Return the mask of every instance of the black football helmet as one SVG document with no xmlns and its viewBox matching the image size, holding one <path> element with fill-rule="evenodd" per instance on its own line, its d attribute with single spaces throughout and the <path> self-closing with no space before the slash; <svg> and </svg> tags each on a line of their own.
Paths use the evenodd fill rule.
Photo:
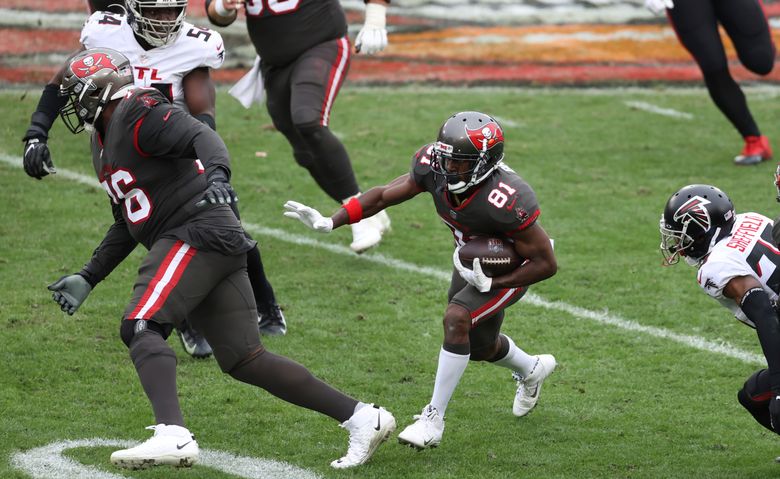
<svg viewBox="0 0 780 479">
<path fill-rule="evenodd" d="M 186 14 L 187 0 L 126 0 L 126 5 L 128 12 L 128 22 L 136 35 L 153 47 L 161 47 L 173 42 L 180 33 Z M 173 9 L 173 14 L 163 13 L 163 9 Z"/>
<path fill-rule="evenodd" d="M 80 53 L 70 60 L 60 87 L 60 95 L 68 97 L 68 101 L 60 111 L 60 115 L 68 128 L 74 133 L 79 133 L 86 128 L 91 129 L 105 106 L 109 101 L 120 98 L 135 84 L 131 66 L 128 59 L 120 52 L 107 48 L 95 48 Z"/>
<path fill-rule="evenodd" d="M 483 113 L 470 111 L 453 114 L 441 127 L 433 151 L 431 162 L 431 168 L 434 174 L 445 176 L 448 190 L 454 193 L 461 193 L 484 180 L 493 172 L 504 157 L 504 137 L 502 129 L 495 119 Z M 451 172 L 447 167 L 449 161 L 465 161 L 472 162 L 471 167 L 466 171 Z"/>
<path fill-rule="evenodd" d="M 671 196 L 667 202 L 660 220 L 661 250 L 667 265 L 676 264 L 682 255 L 690 265 L 698 266 L 717 242 L 724 237 L 729 235 L 735 220 L 734 207 L 729 197 L 722 191 L 714 186 L 698 184 L 685 186 Z"/>
</svg>

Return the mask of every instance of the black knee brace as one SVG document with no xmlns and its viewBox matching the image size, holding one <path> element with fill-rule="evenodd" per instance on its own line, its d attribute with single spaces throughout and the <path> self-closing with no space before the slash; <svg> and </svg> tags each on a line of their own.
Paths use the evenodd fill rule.
<svg viewBox="0 0 780 479">
<path fill-rule="evenodd" d="M 151 320 L 126 319 L 121 321 L 120 328 L 120 336 L 124 344 L 129 348 L 136 334 L 146 329 L 152 330 L 160 335 L 165 341 L 171 333 L 174 326 L 167 324 L 163 325 Z"/>
</svg>

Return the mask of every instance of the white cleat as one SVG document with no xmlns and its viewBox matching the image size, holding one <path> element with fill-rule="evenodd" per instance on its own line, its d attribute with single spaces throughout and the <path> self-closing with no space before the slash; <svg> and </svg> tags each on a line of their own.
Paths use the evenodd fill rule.
<svg viewBox="0 0 780 479">
<path fill-rule="evenodd" d="M 557 364 L 554 356 L 547 354 L 537 355 L 537 362 L 533 369 L 526 378 L 522 378 L 516 373 L 513 374 L 514 379 L 517 380 L 518 386 L 513 405 L 513 415 L 520 417 L 525 416 L 534 408 L 538 401 L 542 384 L 547 377 L 553 372 Z"/>
<path fill-rule="evenodd" d="M 369 460 L 380 444 L 387 440 L 396 427 L 396 421 L 392 414 L 383 408 L 373 405 L 367 405 L 356 412 L 346 421 L 339 426 L 346 429 L 350 432 L 348 451 L 345 456 L 331 462 L 332 468 L 343 469 L 354 467 L 363 464 Z"/>
<path fill-rule="evenodd" d="M 398 439 L 399 443 L 404 444 L 419 450 L 430 448 L 434 448 L 440 445 L 444 429 L 444 421 L 436 408 L 429 404 L 422 409 L 421 415 L 414 415 L 415 422 L 408 426 L 399 434 Z"/>
<path fill-rule="evenodd" d="M 190 467 L 198 462 L 199 449 L 194 437 L 187 429 L 180 426 L 159 424 L 145 428 L 154 431 L 154 435 L 149 439 L 139 445 L 132 448 L 116 451 L 111 454 L 110 460 L 115 466 L 132 469 L 143 469 L 151 466 L 162 465 L 169 465 L 177 467 Z"/>
<path fill-rule="evenodd" d="M 382 235 L 378 224 L 371 219 L 373 218 L 367 218 L 351 225 L 353 238 L 350 248 L 355 252 L 359 254 L 378 244 L 382 240 Z"/>
<path fill-rule="evenodd" d="M 391 230 L 391 221 L 386 211 L 382 210 L 370 218 L 379 227 L 380 233 L 383 235 Z"/>
</svg>

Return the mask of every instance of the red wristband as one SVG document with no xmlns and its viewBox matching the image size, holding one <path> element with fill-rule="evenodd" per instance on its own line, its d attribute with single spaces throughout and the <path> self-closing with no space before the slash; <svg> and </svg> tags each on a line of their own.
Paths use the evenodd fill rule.
<svg viewBox="0 0 780 479">
<path fill-rule="evenodd" d="M 363 217 L 363 209 L 357 197 L 353 197 L 346 203 L 341 206 L 346 210 L 349 219 L 348 224 L 353 224 L 359 222 Z"/>
</svg>

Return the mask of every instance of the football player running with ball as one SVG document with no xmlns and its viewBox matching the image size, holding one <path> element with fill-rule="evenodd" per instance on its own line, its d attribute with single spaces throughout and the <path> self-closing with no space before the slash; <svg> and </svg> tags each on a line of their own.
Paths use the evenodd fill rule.
<svg viewBox="0 0 780 479">
<path fill-rule="evenodd" d="M 780 434 L 780 327 L 775 307 L 780 289 L 780 250 L 776 247 L 777 233 L 773 239 L 773 221 L 755 212 L 735 214 L 734 207 L 728 196 L 718 188 L 708 185 L 688 185 L 674 193 L 667 202 L 660 220 L 661 249 L 666 265 L 676 264 L 681 257 L 690 265 L 698 269 L 697 280 L 702 290 L 731 312 L 738 320 L 755 329 L 768 366 L 751 375 L 736 396 L 741 404 L 763 427 Z"/>
<path fill-rule="evenodd" d="M 112 453 L 112 464 L 132 468 L 161 464 L 188 466 L 198 461 L 198 445 L 184 423 L 177 396 L 175 355 L 165 339 L 185 317 L 208 339 L 221 370 L 240 381 L 259 387 L 292 404 L 317 411 L 339 421 L 350 434 L 348 452 L 330 465 L 344 469 L 365 463 L 395 428 L 394 416 L 382 408 L 359 402 L 316 378 L 302 365 L 266 350 L 259 337 L 255 302 L 247 272 L 246 253 L 256 245 L 246 236 L 229 203 L 236 198 L 230 183 L 231 171 L 227 148 L 216 132 L 172 104 L 156 89 L 134 87 L 130 63 L 121 53 L 108 49 L 91 49 L 75 57 L 67 67 L 61 88 L 69 100 L 60 115 L 74 134 L 89 125 L 94 131 L 91 138 L 93 165 L 98 178 L 110 198 L 115 221 L 89 261 L 80 272 L 65 276 L 49 287 L 62 310 L 73 315 L 95 285 L 107 276 L 140 243 L 149 251 L 140 266 L 131 301 L 124 313 L 119 330 L 155 414 L 154 436 L 138 446 Z"/>
<path fill-rule="evenodd" d="M 513 370 L 518 383 L 512 412 L 517 416 L 527 415 L 538 402 L 542 383 L 556 368 L 556 359 L 550 354 L 532 356 L 516 346 L 512 339 L 500 332 L 505 309 L 518 301 L 532 284 L 547 279 L 557 272 L 557 264 L 550 239 L 538 221 L 540 211 L 535 194 L 529 185 L 504 163 L 504 137 L 498 122 L 488 115 L 472 111 L 458 113 L 449 118 L 440 129 L 437 141 L 422 148 L 414 155 L 410 173 L 400 176 L 387 185 L 372 188 L 359 197 L 351 200 L 331 217 L 323 217 L 317 210 L 293 201 L 287 201 L 285 216 L 298 219 L 312 229 L 326 233 L 335 228 L 354 223 L 425 192 L 430 194 L 440 218 L 451 229 L 457 247 L 453 256 L 454 266 L 443 323 L 444 336 L 431 400 L 399 436 L 399 442 L 420 449 L 439 446 L 442 438 L 446 408 L 469 361 L 485 361 Z M 477 236 L 501 237 L 513 242 L 517 254 L 525 260 L 520 267 L 505 275 L 492 278 L 483 273 L 477 257 L 470 270 L 460 262 L 458 249 Z"/>
<path fill-rule="evenodd" d="M 174 103 L 216 131 L 216 94 L 210 71 L 222 66 L 225 54 L 224 44 L 220 33 L 185 22 L 187 0 L 122 0 L 112 3 L 113 8 L 127 8 L 127 15 L 97 10 L 87 20 L 80 35 L 81 51 L 91 48 L 110 48 L 120 52 L 129 59 L 133 67 L 136 86 L 157 88 Z M 24 167 L 28 175 L 39 179 L 55 171 L 47 143 L 49 130 L 66 99 L 59 97 L 59 87 L 64 71 L 59 71 L 45 88 L 25 137 Z M 259 313 L 258 323 L 262 334 L 281 335 L 286 334 L 286 321 L 278 305 L 272 288 L 266 276 L 258 247 L 247 252 L 248 268 Z M 198 331 L 183 321 L 178 330 L 184 348 L 192 357 L 203 358 L 211 356 L 212 348 Z M 100 5 L 90 4 L 90 8 L 106 7 L 105 2 Z M 230 205 L 238 217 L 237 204 Z"/>
</svg>

